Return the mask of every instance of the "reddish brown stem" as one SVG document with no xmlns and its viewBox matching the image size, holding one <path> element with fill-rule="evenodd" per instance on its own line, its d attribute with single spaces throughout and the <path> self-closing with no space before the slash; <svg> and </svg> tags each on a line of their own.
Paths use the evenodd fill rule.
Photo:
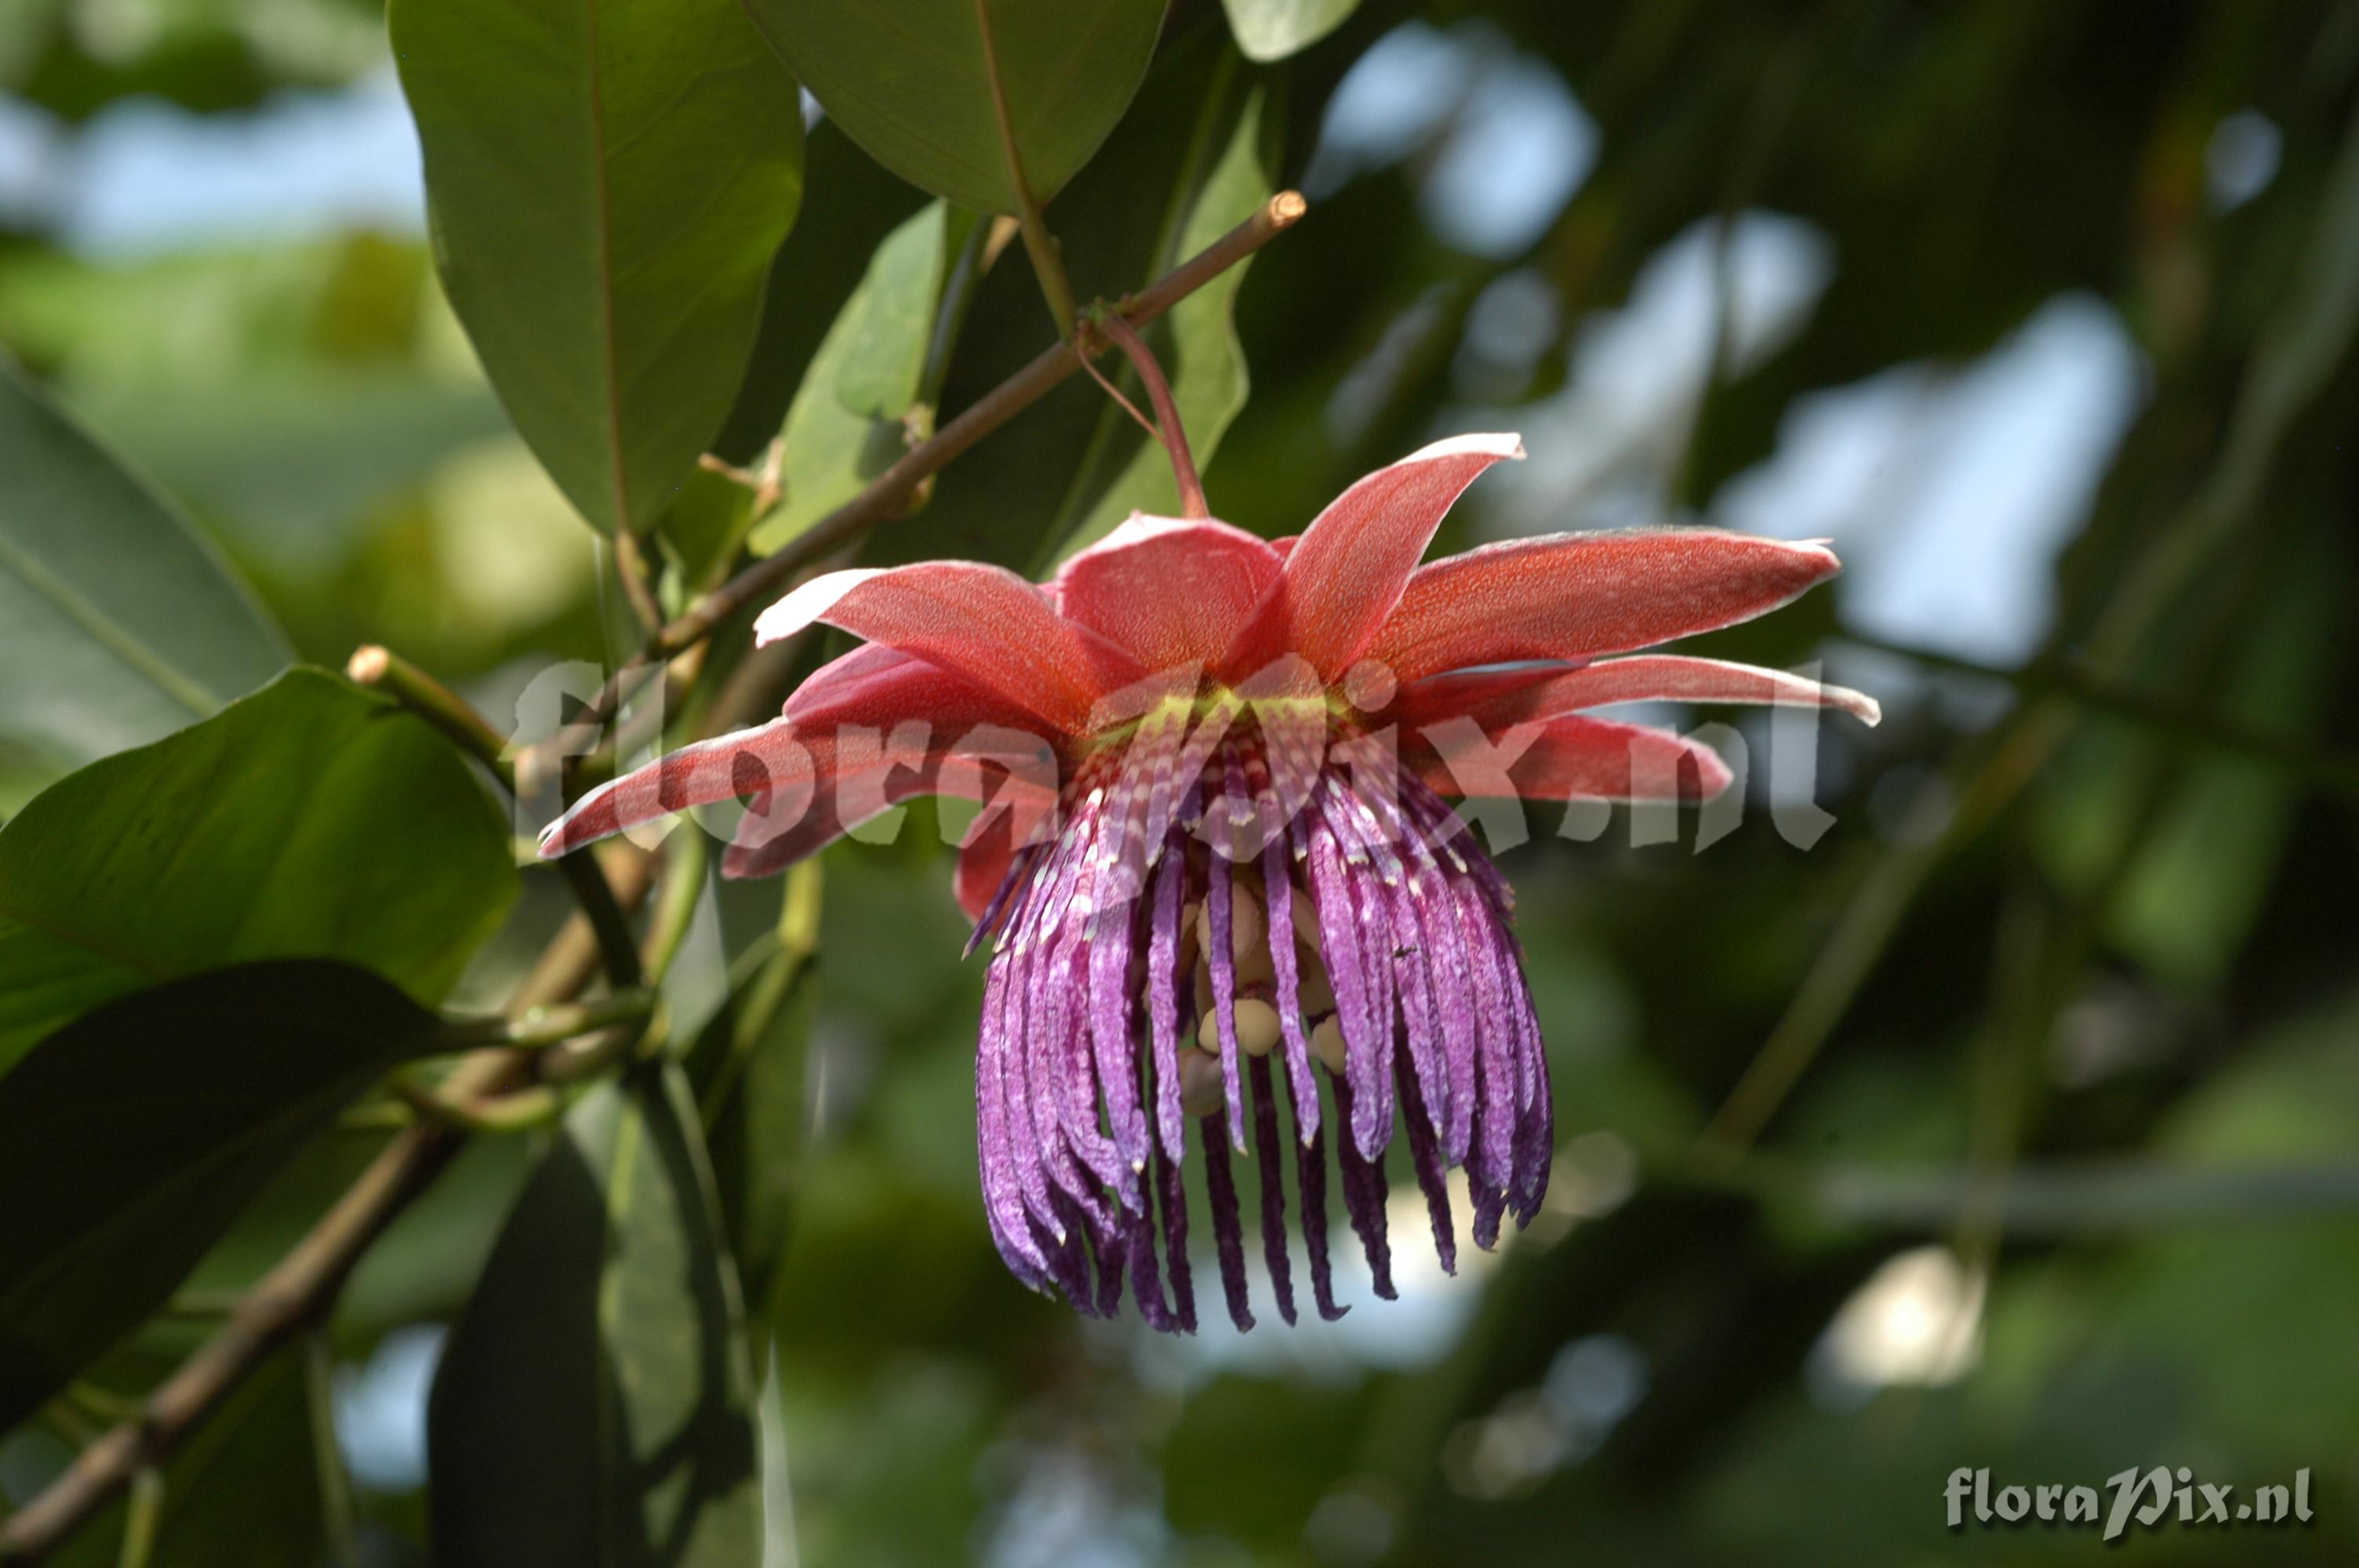
<svg viewBox="0 0 2359 1568">
<path fill-rule="evenodd" d="M 1125 354 L 1147 388 L 1155 414 L 1159 438 L 1171 464 L 1180 497 L 1181 516 L 1191 519 L 1206 519 L 1212 516 L 1175 400 L 1157 358 L 1143 338 L 1119 313 L 1108 311 L 1097 325 Z"/>
</svg>

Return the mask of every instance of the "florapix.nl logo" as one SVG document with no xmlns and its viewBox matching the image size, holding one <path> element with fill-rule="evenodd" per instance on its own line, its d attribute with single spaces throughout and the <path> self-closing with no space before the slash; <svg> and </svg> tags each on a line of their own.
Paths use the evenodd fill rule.
<svg viewBox="0 0 2359 1568">
<path fill-rule="evenodd" d="M 2119 1540 L 2132 1522 L 2144 1527 L 2309 1524 L 2312 1518 L 2310 1468 L 2297 1469 L 2290 1483 L 2266 1484 L 2242 1493 L 2234 1485 L 2197 1482 L 2189 1467 L 2157 1466 L 2147 1469 L 2127 1468 L 2105 1479 L 2103 1491 L 2086 1484 L 2008 1484 L 1994 1488 L 1988 1468 L 1959 1467 L 1949 1474 L 1944 1488 L 1945 1523 L 1955 1531 L 1969 1525 L 2101 1527 L 2103 1541 Z"/>
</svg>

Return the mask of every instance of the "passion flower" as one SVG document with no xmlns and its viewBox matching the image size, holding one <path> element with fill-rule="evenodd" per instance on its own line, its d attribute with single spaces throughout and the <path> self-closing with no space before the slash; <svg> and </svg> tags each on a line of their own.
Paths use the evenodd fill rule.
<svg viewBox="0 0 2359 1568">
<path fill-rule="evenodd" d="M 765 643 L 826 622 L 870 643 L 816 672 L 772 723 L 683 749 L 587 796 L 542 837 L 547 856 L 691 806 L 750 796 L 723 866 L 737 876 L 771 874 L 900 800 L 927 792 L 995 799 L 961 856 L 956 892 L 991 951 L 975 1070 L 979 1166 L 992 1237 L 1016 1276 L 1094 1314 L 1115 1312 L 1126 1281 L 1151 1325 L 1194 1329 L 1183 1172 L 1194 1121 L 1227 1309 L 1240 1329 L 1252 1325 L 1233 1151 L 1258 1163 L 1262 1250 L 1278 1314 L 1294 1321 L 1286 1151 L 1316 1310 L 1338 1316 L 1327 1242 L 1328 1154 L 1379 1296 L 1390 1296 L 1385 1158 L 1400 1128 L 1445 1270 L 1457 1250 L 1448 1172 L 1463 1169 L 1476 1246 L 1535 1214 L 1547 1186 L 1554 1133 L 1546 1059 L 1512 925 L 1512 892 L 1444 797 L 1511 793 L 1536 799 L 1710 797 L 1731 779 L 1714 752 L 1667 731 L 1587 717 L 1582 708 L 1640 698 L 1840 706 L 1874 723 L 1870 698 L 1772 670 L 1673 655 L 1608 658 L 1774 610 L 1838 569 L 1824 546 L 1693 530 L 1530 537 L 1418 566 L 1448 506 L 1493 461 L 1523 455 L 1512 435 L 1444 440 L 1359 481 L 1293 539 L 1271 544 L 1219 522 L 1136 516 L 1038 587 L 995 566 L 947 561 L 827 574 L 797 588 L 756 622 Z"/>
</svg>

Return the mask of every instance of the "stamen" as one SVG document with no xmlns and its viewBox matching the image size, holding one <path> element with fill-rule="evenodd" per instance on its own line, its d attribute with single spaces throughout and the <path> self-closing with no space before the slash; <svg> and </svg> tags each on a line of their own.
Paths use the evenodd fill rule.
<svg viewBox="0 0 2359 1568">
<path fill-rule="evenodd" d="M 1203 1118 L 1225 1107 L 1225 1092 L 1221 1062 L 1216 1049 L 1190 1048 L 1180 1052 L 1178 1068 L 1182 1108 L 1191 1117 Z"/>
<path fill-rule="evenodd" d="M 1346 1070 L 1346 1047 L 1341 1025 L 1336 1015 L 1331 1012 L 1317 1022 L 1310 1033 L 1309 1044 L 1312 1052 L 1332 1075 L 1341 1077 Z"/>
<path fill-rule="evenodd" d="M 1250 873 L 1240 869 L 1233 873 L 1230 906 L 1230 950 L 1232 961 L 1241 967 L 1253 963 L 1256 958 L 1266 964 L 1267 918 L 1257 884 L 1249 879 Z M 1212 950 L 1211 914 L 1208 907 L 1190 905 L 1194 912 L 1192 933 L 1201 952 Z"/>
<path fill-rule="evenodd" d="M 1266 1057 L 1276 1046 L 1282 1033 L 1278 1014 L 1272 1003 L 1257 996 L 1239 996 L 1234 1003 L 1234 1022 L 1238 1046 L 1250 1057 Z M 1201 1050 L 1218 1055 L 1217 1020 L 1208 1014 L 1200 1023 L 1198 1040 Z"/>
<path fill-rule="evenodd" d="M 1296 940 L 1299 946 L 1315 956 L 1321 951 L 1322 940 L 1318 917 L 1306 892 L 1291 901 L 1289 913 Z M 1298 853 L 1297 860 L 1302 859 L 1301 854 Z"/>
<path fill-rule="evenodd" d="M 1546 1186 L 1553 1129 L 1537 1022 L 1508 920 L 1504 881 L 1442 803 L 1415 780 L 1311 765 L 1297 815 L 1281 815 L 1259 719 L 1234 710 L 1181 741 L 1185 722 L 1148 720 L 1125 752 L 1105 751 L 1076 786 L 1058 837 L 1018 856 L 979 930 L 995 938 L 976 1076 L 984 1183 L 995 1242 L 1019 1278 L 1096 1314 L 1114 1312 L 1127 1278 L 1153 1327 L 1192 1329 L 1182 1162 L 1200 1160 L 1232 1319 L 1249 1325 L 1234 1149 L 1259 1167 L 1261 1238 L 1279 1314 L 1293 1319 L 1286 1209 L 1293 1187 L 1321 1315 L 1337 1316 L 1326 1246 L 1327 1145 L 1378 1295 L 1392 1295 L 1384 1161 L 1405 1119 L 1408 1156 L 1445 1268 L 1455 1261 L 1450 1171 L 1463 1170 L 1475 1244 L 1494 1246 L 1506 1213 L 1528 1219 Z M 1277 1096 L 1283 1073 L 1294 1134 L 1294 1182 L 1285 1182 Z M 1325 1137 L 1317 1068 L 1325 1067 L 1340 1132 Z M 1187 1121 L 1196 1120 L 1201 1154 L 1187 1148 Z"/>
</svg>

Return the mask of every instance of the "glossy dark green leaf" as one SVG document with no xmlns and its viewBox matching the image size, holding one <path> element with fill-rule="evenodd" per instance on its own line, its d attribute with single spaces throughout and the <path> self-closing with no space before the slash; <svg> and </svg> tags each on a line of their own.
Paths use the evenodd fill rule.
<svg viewBox="0 0 2359 1568">
<path fill-rule="evenodd" d="M 1015 212 L 1022 192 L 1046 202 L 1088 161 L 1128 107 L 1153 52 L 1164 9 L 1162 0 L 746 0 L 756 23 L 834 120 L 879 161 L 920 188 L 984 211 Z M 995 100 L 1003 104 L 1017 167 L 1011 170 Z"/>
<path fill-rule="evenodd" d="M 470 1304 L 451 1334 L 429 1404 L 428 1441 L 436 1561 L 453 1568 L 576 1568 L 588 1563 L 744 1568 L 762 1561 L 757 1426 L 736 1281 L 717 1229 L 712 1184 L 692 1101 L 676 1065 L 651 1063 L 623 1082 L 601 1085 L 577 1104 L 516 1204 Z"/>
<path fill-rule="evenodd" d="M 679 487 L 725 419 L 754 341 L 767 269 L 800 200 L 802 130 L 798 91 L 733 0 L 686 0 L 658 6 L 603 0 L 396 0 L 388 18 L 402 79 L 423 140 L 439 267 L 451 299 L 518 430 L 583 516 L 603 532 L 645 529 Z"/>
<path fill-rule="evenodd" d="M 177 510 L 110 458 L 0 356 L 0 738 L 27 743 L 71 766 L 155 739 L 204 716 L 270 678 L 290 657 L 278 631 L 223 559 Z"/>
<path fill-rule="evenodd" d="M 749 543 L 760 554 L 774 551 L 858 493 L 909 448 L 914 414 L 919 438 L 930 431 L 930 412 L 916 412 L 944 291 L 974 223 L 973 216 L 937 200 L 903 223 L 884 240 L 811 361 L 784 422 L 784 502 L 757 526 Z"/>
<path fill-rule="evenodd" d="M 505 913 L 516 887 L 506 826 L 487 794 L 446 741 L 390 702 L 318 670 L 297 669 L 207 720 L 151 745 L 103 759 L 58 782 L 0 829 L 0 1073 L 33 1042 L 96 1004 L 158 981 L 227 964 L 274 957 L 332 957 L 367 965 L 429 1003 L 439 1000 Z"/>
<path fill-rule="evenodd" d="M 1360 0 L 1223 0 L 1233 35 L 1245 56 L 1258 62 L 1271 62 L 1287 58 L 1332 33 L 1357 8 Z"/>
<path fill-rule="evenodd" d="M 6 1194 L 7 1223 L 0 1227 L 0 1430 L 14 1424 L 158 1305 L 301 1141 L 393 1064 L 433 1049 L 439 1022 L 387 981 L 349 964 L 303 959 L 242 965 L 155 987 L 108 1003 L 46 1038 L 0 1081 L 0 1194 Z"/>
</svg>

